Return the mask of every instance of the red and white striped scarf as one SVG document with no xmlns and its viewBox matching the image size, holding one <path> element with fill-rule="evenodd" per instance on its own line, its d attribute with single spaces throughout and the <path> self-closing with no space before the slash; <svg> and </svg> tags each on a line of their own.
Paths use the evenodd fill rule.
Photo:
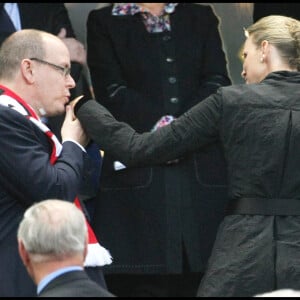
<svg viewBox="0 0 300 300">
<path fill-rule="evenodd" d="M 55 135 L 51 131 L 40 119 L 33 109 L 23 100 L 14 93 L 8 89 L 0 85 L 0 89 L 5 92 L 0 96 L 0 105 L 8 107 L 18 112 L 24 116 L 36 125 L 48 138 L 52 146 L 52 152 L 50 158 L 50 163 L 54 165 L 58 158 L 63 148 L 61 144 Z M 86 220 L 88 231 L 88 235 L 89 239 L 87 255 L 83 266 L 89 267 L 96 266 L 101 266 L 112 263 L 112 258 L 108 250 L 101 246 L 96 237 L 88 221 Z M 81 204 L 77 196 L 73 202 L 81 211 L 82 209 Z"/>
</svg>

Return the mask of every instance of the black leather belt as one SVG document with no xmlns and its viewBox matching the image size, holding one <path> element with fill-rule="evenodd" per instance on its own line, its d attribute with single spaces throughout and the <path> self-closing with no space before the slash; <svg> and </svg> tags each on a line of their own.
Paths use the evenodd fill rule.
<svg viewBox="0 0 300 300">
<path fill-rule="evenodd" d="M 300 215 L 300 199 L 294 199 L 262 198 L 240 198 L 242 199 L 230 200 L 226 208 L 226 215 L 234 215 L 238 214 L 239 215 L 243 214 L 258 215 L 290 216 L 295 215 Z"/>
</svg>

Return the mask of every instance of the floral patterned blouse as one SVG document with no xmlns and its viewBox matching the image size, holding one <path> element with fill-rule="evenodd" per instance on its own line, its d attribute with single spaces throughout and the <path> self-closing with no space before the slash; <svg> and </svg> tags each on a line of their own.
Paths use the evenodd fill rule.
<svg viewBox="0 0 300 300">
<path fill-rule="evenodd" d="M 159 16 L 152 15 L 148 10 L 139 6 L 138 3 L 115 3 L 112 11 L 112 15 L 116 16 L 133 15 L 140 13 L 142 17 L 147 30 L 151 33 L 154 33 L 166 31 L 171 31 L 171 27 L 169 15 L 174 12 L 176 7 L 178 3 L 166 3 L 162 14 Z"/>
</svg>

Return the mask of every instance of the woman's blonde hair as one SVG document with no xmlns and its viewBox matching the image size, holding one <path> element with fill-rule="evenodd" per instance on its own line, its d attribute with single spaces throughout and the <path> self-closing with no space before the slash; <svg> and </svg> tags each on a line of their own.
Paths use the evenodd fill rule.
<svg viewBox="0 0 300 300">
<path fill-rule="evenodd" d="M 300 72 L 300 21 L 293 18 L 288 17 L 279 15 L 271 15 L 262 18 L 253 24 L 248 27 L 245 31 L 246 38 L 251 36 L 253 42 L 259 47 L 264 40 L 266 40 L 277 48 L 282 58 L 291 68 L 295 68 Z"/>
</svg>

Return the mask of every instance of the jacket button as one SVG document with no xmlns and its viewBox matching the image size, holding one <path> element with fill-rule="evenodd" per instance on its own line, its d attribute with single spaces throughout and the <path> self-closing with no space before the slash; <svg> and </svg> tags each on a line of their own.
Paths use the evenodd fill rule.
<svg viewBox="0 0 300 300">
<path fill-rule="evenodd" d="M 169 79 L 169 83 L 173 84 L 176 83 L 177 79 L 174 77 L 169 77 L 168 81 Z"/>
<path fill-rule="evenodd" d="M 180 100 L 176 97 L 172 97 L 171 99 L 170 97 L 170 102 L 174 104 L 177 104 L 179 101 Z"/>
<path fill-rule="evenodd" d="M 171 38 L 171 36 L 167 35 L 165 36 L 163 36 L 163 41 L 169 41 Z"/>
</svg>

